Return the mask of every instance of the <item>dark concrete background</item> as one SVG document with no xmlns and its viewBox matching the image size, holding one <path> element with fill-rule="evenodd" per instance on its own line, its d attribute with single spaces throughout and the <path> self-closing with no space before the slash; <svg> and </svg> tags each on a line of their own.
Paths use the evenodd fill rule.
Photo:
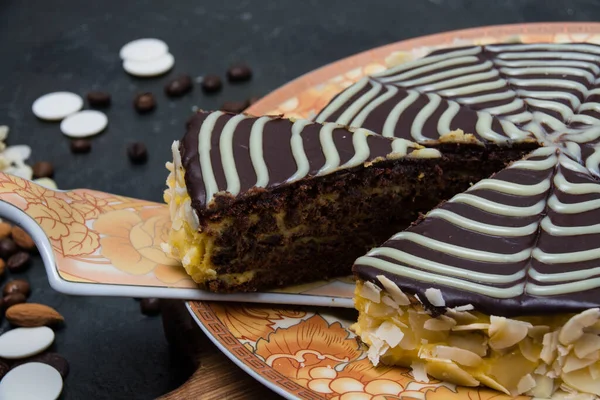
<svg viewBox="0 0 600 400">
<path fill-rule="evenodd" d="M 0 124 L 10 125 L 9 144 L 29 144 L 33 148 L 32 162 L 46 160 L 55 164 L 57 184 L 64 189 L 84 187 L 151 200 L 160 201 L 166 175 L 164 164 L 170 157 L 169 148 L 172 141 L 182 136 L 184 123 L 194 105 L 213 110 L 226 100 L 240 100 L 265 94 L 299 75 L 330 62 L 379 45 L 435 32 L 493 24 L 556 21 L 597 21 L 600 17 L 600 2 L 593 0 L 572 1 L 492 0 L 236 1 L 158 1 L 2 0 L 0 4 Z M 159 319 L 141 316 L 135 300 L 64 296 L 49 289 L 40 260 L 36 259 L 31 269 L 24 274 L 34 287 L 31 300 L 55 306 L 65 317 L 68 325 L 58 333 L 54 349 L 69 358 L 72 372 L 66 381 L 64 399 L 150 399 L 174 389 L 186 378 L 169 352 Z M 109 128 L 94 139 L 92 154 L 75 156 L 69 152 L 69 140 L 60 133 L 58 124 L 38 121 L 31 113 L 31 104 L 39 95 L 65 89 L 83 95 L 91 89 L 106 90 L 113 94 L 113 106 L 108 110 Z M 157 37 L 166 41 L 176 59 L 175 69 L 168 75 L 157 79 L 141 80 L 128 76 L 121 67 L 117 52 L 124 43 L 140 37 Z M 188 73 L 195 77 L 210 73 L 223 75 L 230 63 L 245 61 L 254 68 L 254 79 L 249 83 L 225 86 L 223 92 L 207 97 L 198 88 L 182 99 L 168 100 L 161 91 L 165 82 L 178 73 Z M 139 91 L 153 91 L 158 98 L 158 109 L 152 114 L 139 117 L 132 108 L 132 97 Z M 131 167 L 125 155 L 125 145 L 132 140 L 145 141 L 151 157 L 146 165 Z"/>
</svg>

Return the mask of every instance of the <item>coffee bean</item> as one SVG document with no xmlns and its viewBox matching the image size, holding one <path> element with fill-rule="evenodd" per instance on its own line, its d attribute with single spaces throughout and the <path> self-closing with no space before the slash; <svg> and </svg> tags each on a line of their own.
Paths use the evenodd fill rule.
<svg viewBox="0 0 600 400">
<path fill-rule="evenodd" d="M 218 91 L 221 90 L 222 86 L 222 82 L 220 77 L 215 75 L 208 75 L 203 77 L 202 83 L 202 87 L 203 91 L 209 93 L 213 93 Z"/>
<path fill-rule="evenodd" d="M 0 240 L 0 257 L 6 260 L 16 253 L 19 249 L 15 242 L 10 238 L 5 238 Z"/>
<path fill-rule="evenodd" d="M 18 226 L 14 226 L 12 229 L 11 234 L 13 240 L 18 247 L 24 250 L 33 251 L 36 247 L 35 243 L 30 235 L 24 230 Z"/>
<path fill-rule="evenodd" d="M 182 75 L 170 81 L 164 88 L 165 94 L 171 97 L 179 97 L 191 91 L 193 87 L 193 83 L 192 78 L 188 75 Z"/>
<path fill-rule="evenodd" d="M 222 112 L 223 111 L 237 114 L 243 112 L 248 106 L 248 102 L 246 101 L 228 101 L 224 103 L 223 103 L 221 107 Z"/>
<path fill-rule="evenodd" d="M 136 96 L 134 102 L 134 108 L 140 113 L 146 113 L 154 110 L 156 106 L 156 102 L 153 94 L 148 92 L 149 93 L 143 93 Z"/>
<path fill-rule="evenodd" d="M 148 154 L 147 149 L 144 143 L 138 142 L 133 142 L 128 145 L 127 152 L 129 158 L 132 163 L 137 164 L 141 164 L 147 162 Z"/>
<path fill-rule="evenodd" d="M 227 72 L 227 77 L 230 82 L 240 82 L 249 80 L 252 76 L 252 71 L 248 65 L 244 64 L 238 64 L 230 67 Z"/>
<path fill-rule="evenodd" d="M 6 362 L 2 361 L 0 361 L 0 380 L 6 375 L 11 368 L 10 367 Z"/>
<path fill-rule="evenodd" d="M 3 297 L 2 302 L 4 309 L 7 309 L 14 305 L 24 303 L 28 300 L 27 299 L 25 295 L 21 293 L 17 292 L 16 292 L 14 293 L 13 293 Z"/>
<path fill-rule="evenodd" d="M 2 292 L 4 297 L 5 296 L 15 293 L 20 293 L 27 297 L 29 296 L 31 290 L 30 285 L 28 282 L 22 279 L 15 279 L 17 280 L 12 280 L 6 283 L 4 287 Z"/>
<path fill-rule="evenodd" d="M 25 270 L 28 266 L 31 258 L 28 252 L 20 251 L 10 257 L 7 261 L 7 265 L 8 269 L 12 272 L 20 272 Z"/>
<path fill-rule="evenodd" d="M 86 139 L 77 139 L 72 141 L 70 146 L 72 154 L 73 153 L 78 154 L 89 153 L 91 150 L 91 141 Z"/>
<path fill-rule="evenodd" d="M 6 270 L 6 262 L 2 259 L 0 259 L 0 279 L 4 277 Z"/>
<path fill-rule="evenodd" d="M 64 357 L 57 353 L 47 352 L 31 357 L 23 359 L 16 361 L 12 364 L 12 369 L 20 365 L 30 362 L 38 362 L 43 363 L 49 365 L 54 368 L 59 372 L 63 379 L 65 379 L 69 373 L 70 368 L 68 362 Z"/>
<path fill-rule="evenodd" d="M 52 164 L 48 162 L 44 161 L 39 161 L 41 162 L 36 162 L 33 166 L 33 177 L 36 178 L 42 178 L 46 177 L 50 178 L 53 176 L 54 172 L 54 168 Z"/>
<path fill-rule="evenodd" d="M 12 225 L 8 223 L 4 222 L 0 222 L 0 239 L 3 239 L 10 236 L 12 231 Z"/>
<path fill-rule="evenodd" d="M 156 315 L 160 313 L 161 308 L 160 299 L 152 298 L 145 298 L 140 301 L 140 309 L 142 313 L 142 314 L 150 316 Z"/>
<path fill-rule="evenodd" d="M 87 94 L 87 99 L 90 107 L 94 107 L 98 108 L 110 106 L 111 102 L 111 97 L 109 93 L 100 91 L 92 91 Z"/>
</svg>

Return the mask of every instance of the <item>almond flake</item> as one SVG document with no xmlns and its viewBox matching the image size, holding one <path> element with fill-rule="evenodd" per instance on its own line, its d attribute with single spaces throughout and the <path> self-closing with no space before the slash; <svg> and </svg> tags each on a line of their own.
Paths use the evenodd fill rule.
<svg viewBox="0 0 600 400">
<path fill-rule="evenodd" d="M 375 278 L 377 278 L 384 288 L 396 302 L 400 306 L 405 306 L 410 304 L 410 301 L 407 295 L 392 281 L 384 275 L 379 275 Z"/>
<path fill-rule="evenodd" d="M 362 297 L 375 303 L 380 303 L 381 293 L 381 288 L 369 281 L 365 281 L 360 289 L 359 295 Z"/>
<path fill-rule="evenodd" d="M 445 305 L 445 301 L 440 290 L 435 288 L 429 288 L 425 290 L 425 295 L 427 299 L 431 304 L 432 305 L 436 307 L 444 307 Z"/>
</svg>

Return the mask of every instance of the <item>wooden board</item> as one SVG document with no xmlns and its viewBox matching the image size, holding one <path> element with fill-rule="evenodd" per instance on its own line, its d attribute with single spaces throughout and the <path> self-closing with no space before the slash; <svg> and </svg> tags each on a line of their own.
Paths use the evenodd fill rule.
<svg viewBox="0 0 600 400">
<path fill-rule="evenodd" d="M 224 355 L 207 337 L 192 318 L 187 310 L 183 301 L 173 300 L 163 300 L 163 307 L 162 316 L 164 329 L 167 340 L 177 354 L 181 356 L 182 362 L 186 363 L 192 373 L 190 377 L 181 387 L 160 397 L 159 400 L 200 399 L 204 400 L 221 399 L 244 399 L 254 400 L 275 399 L 282 398 L 252 378 Z"/>
</svg>

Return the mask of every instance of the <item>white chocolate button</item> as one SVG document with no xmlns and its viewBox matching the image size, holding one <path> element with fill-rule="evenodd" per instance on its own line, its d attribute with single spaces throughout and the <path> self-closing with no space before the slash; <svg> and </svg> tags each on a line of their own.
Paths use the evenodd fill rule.
<svg viewBox="0 0 600 400">
<path fill-rule="evenodd" d="M 63 388 L 63 381 L 59 372 L 54 368 L 46 364 L 37 362 L 29 362 L 16 367 L 8 372 L 0 382 L 0 399 L 37 400 L 54 400 L 58 398 Z"/>
<path fill-rule="evenodd" d="M 38 118 L 46 120 L 60 120 L 80 110 L 83 106 L 83 99 L 76 94 L 68 92 L 54 92 L 42 96 L 35 101 L 32 106 L 32 111 Z"/>
<path fill-rule="evenodd" d="M 19 160 L 23 161 L 28 159 L 31 154 L 31 148 L 27 145 L 13 145 L 15 146 L 10 146 L 5 149 L 1 154 L 9 161 Z"/>
<path fill-rule="evenodd" d="M 139 61 L 125 60 L 123 63 L 123 67 L 128 74 L 140 77 L 149 77 L 161 75 L 169 71 L 173 67 L 175 62 L 172 54 L 168 53 L 160 57 L 149 61 Z"/>
<path fill-rule="evenodd" d="M 107 116 L 102 112 L 95 110 L 84 110 L 65 118 L 61 123 L 60 128 L 64 135 L 74 138 L 81 138 L 91 136 L 99 133 L 106 128 L 108 121 Z"/>
<path fill-rule="evenodd" d="M 145 38 L 132 41 L 123 46 L 120 51 L 120 56 L 122 60 L 141 61 L 149 61 L 160 57 L 168 53 L 168 46 L 164 41 L 152 38 Z"/>
<path fill-rule="evenodd" d="M 39 353 L 45 350 L 53 343 L 55 336 L 54 331 L 47 327 L 34 327 L 32 328 L 17 328 L 0 335 L 0 357 L 8 359 L 17 359 L 29 357 Z"/>
</svg>

